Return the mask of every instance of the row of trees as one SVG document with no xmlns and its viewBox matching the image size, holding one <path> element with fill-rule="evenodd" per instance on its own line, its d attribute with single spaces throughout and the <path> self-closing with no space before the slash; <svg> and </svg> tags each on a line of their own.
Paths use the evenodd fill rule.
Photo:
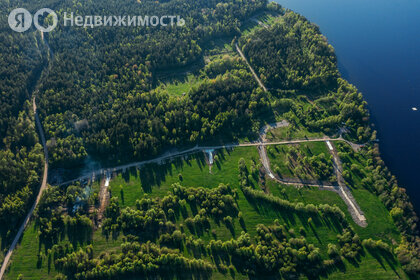
<svg viewBox="0 0 420 280">
<path fill-rule="evenodd" d="M 296 203 L 283 199 L 279 197 L 268 194 L 261 190 L 254 189 L 249 186 L 248 176 L 248 172 L 247 167 L 243 158 L 239 159 L 239 179 L 241 183 L 241 188 L 243 192 L 247 198 L 261 204 L 268 204 L 275 209 L 282 211 L 286 211 L 306 214 L 312 216 L 316 216 L 320 214 L 326 217 L 337 219 L 339 223 L 341 223 L 343 227 L 347 227 L 348 224 L 345 218 L 345 215 L 341 209 L 335 205 L 331 206 L 327 204 L 316 205 L 310 204 L 304 204 L 300 202 Z"/>
<path fill-rule="evenodd" d="M 330 218 L 341 224 L 336 244 L 328 244 L 328 259 L 324 258 L 317 247 L 305 240 L 306 231 L 301 227 L 298 234 L 290 226 L 281 224 L 277 219 L 273 224 L 257 225 L 253 235 L 243 232 L 238 237 L 225 241 L 219 240 L 214 229 L 210 232 L 214 223 L 223 222 L 228 229 L 234 229 L 234 219 L 238 218 L 241 224 L 245 224 L 244 218 L 238 207 L 238 190 L 222 184 L 215 189 L 183 187 L 179 184 L 174 184 L 172 190 L 166 196 L 153 198 L 146 195 L 137 201 L 135 207 L 121 209 L 117 198 L 113 198 L 105 213 L 106 218 L 102 226 L 103 233 L 114 238 L 119 234 L 123 234 L 121 249 L 119 253 L 93 252 L 92 245 L 77 250 L 77 245 L 91 241 L 82 238 L 91 235 L 89 229 L 93 229 L 92 218 L 85 215 L 83 208 L 74 212 L 62 207 L 74 205 L 74 196 L 80 197 L 82 189 L 76 185 L 66 188 L 50 188 L 43 197 L 36 214 L 40 239 L 51 230 L 56 230 L 56 238 L 51 240 L 47 251 L 49 263 L 54 265 L 59 274 L 57 279 L 110 279 L 126 277 L 141 277 L 147 279 L 163 278 L 172 276 L 205 279 L 210 278 L 215 270 L 225 275 L 229 272 L 233 275 L 237 272 L 250 277 L 276 277 L 291 278 L 314 275 L 327 274 L 330 268 L 342 264 L 344 258 L 355 261 L 364 249 L 387 252 L 388 245 L 381 241 L 366 240 L 362 241 L 347 223 L 343 212 L 334 206 L 294 203 L 274 197 L 246 186 L 242 186 L 242 190 L 249 202 L 257 208 L 263 206 L 288 214 L 294 213 L 307 218 L 309 227 L 316 225 L 319 215 L 325 218 Z M 239 162 L 240 182 L 246 182 L 249 173 L 245 162 L 242 158 Z M 43 229 L 44 225 L 50 225 L 47 230 Z M 199 237 L 206 236 L 206 242 Z M 74 236 L 80 237 L 75 241 Z"/>
<path fill-rule="evenodd" d="M 80 186 L 68 186 L 67 188 L 49 187 L 43 195 L 35 212 L 36 219 L 35 223 L 38 233 L 40 242 L 45 248 L 46 252 L 56 244 L 65 240 L 69 240 L 75 247 L 79 244 L 91 243 L 93 230 L 95 214 L 89 212 L 90 207 L 96 204 L 94 196 L 86 196 L 86 189 Z"/>
<path fill-rule="evenodd" d="M 359 161 L 352 163 L 350 159 L 356 157 L 354 151 L 347 145 L 339 144 L 339 156 L 342 158 L 344 167 L 343 176 L 349 186 L 358 188 L 362 187 L 379 196 L 381 200 L 387 208 L 395 224 L 403 236 L 400 244 L 394 251 L 402 265 L 405 271 L 412 275 L 417 275 L 420 271 L 420 253 L 419 255 L 420 241 L 418 235 L 418 218 L 404 188 L 399 187 L 397 180 L 388 170 L 380 156 L 378 144 L 369 145 L 360 151 Z M 386 247 L 386 244 L 374 244 L 369 240 L 365 245 L 370 248 L 377 249 L 385 252 L 394 250 Z M 361 184 L 355 185 L 359 180 Z"/>
<path fill-rule="evenodd" d="M 411 202 L 410 201 L 405 189 L 399 186 L 396 178 L 390 172 L 380 157 L 379 149 L 377 143 L 368 149 L 364 154 L 367 158 L 367 168 L 372 172 L 368 179 L 369 185 L 373 187 L 373 191 L 377 194 L 389 211 L 396 225 L 403 235 L 401 242 L 395 251 L 401 264 L 406 272 L 412 275 L 419 275 L 420 271 L 420 240 L 418 228 L 418 217 Z"/>
<path fill-rule="evenodd" d="M 210 230 L 210 219 L 213 219 L 218 224 L 221 220 L 231 230 L 233 230 L 233 218 L 238 217 L 239 212 L 236 200 L 234 199 L 236 193 L 227 186 L 223 185 L 210 190 L 202 188 L 186 188 L 176 183 L 173 187 L 173 195 L 168 195 L 160 199 L 142 198 L 136 202 L 136 209 L 128 208 L 120 209 L 119 204 L 117 199 L 113 198 L 105 213 L 106 218 L 102 226 L 102 231 L 105 236 L 116 236 L 121 232 L 125 235 L 135 236 L 143 240 L 147 240 L 156 241 L 162 234 L 173 234 L 177 229 L 176 222 L 182 219 L 190 232 L 194 234 L 200 235 Z M 188 213 L 191 211 L 192 215 Z"/>
<path fill-rule="evenodd" d="M 207 279 L 211 276 L 214 266 L 207 261 L 199 259 L 190 259 L 183 256 L 179 251 L 175 251 L 155 244 L 150 242 L 140 244 L 135 242 L 122 244 L 122 254 L 104 254 L 98 258 L 93 258 L 92 247 L 89 247 L 85 250 L 80 249 L 79 251 L 73 252 L 61 258 L 55 260 L 55 266 L 57 270 L 63 272 L 65 276 L 58 276 L 67 279 L 115 279 L 123 277 L 141 277 L 144 279 L 151 279 L 171 277 L 175 275 L 178 277 L 193 277 L 197 279 Z"/>
</svg>

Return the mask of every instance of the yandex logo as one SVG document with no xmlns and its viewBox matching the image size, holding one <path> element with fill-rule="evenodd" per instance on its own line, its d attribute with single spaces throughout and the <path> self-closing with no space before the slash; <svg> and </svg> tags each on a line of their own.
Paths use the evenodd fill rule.
<svg viewBox="0 0 420 280">
<path fill-rule="evenodd" d="M 50 32 L 55 29 L 58 23 L 58 18 L 56 13 L 52 10 L 48 8 L 44 8 L 37 11 L 33 17 L 30 12 L 23 8 L 19 8 L 14 10 L 9 14 L 8 21 L 10 27 L 13 31 L 20 32 L 25 32 L 31 27 L 33 23 L 38 30 L 42 32 Z M 47 26 L 49 27 L 44 27 L 40 22 L 40 16 L 46 17 L 44 18 L 51 16 L 53 22 Z"/>
</svg>

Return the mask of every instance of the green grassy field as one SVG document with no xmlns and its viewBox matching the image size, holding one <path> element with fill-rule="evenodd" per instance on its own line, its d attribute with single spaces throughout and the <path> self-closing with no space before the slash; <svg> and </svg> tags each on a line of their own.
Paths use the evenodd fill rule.
<svg viewBox="0 0 420 280">
<path fill-rule="evenodd" d="M 296 178 L 297 176 L 295 175 L 293 170 L 289 168 L 287 157 L 287 153 L 291 150 L 289 145 L 277 145 L 275 146 L 269 146 L 266 148 L 268 157 L 269 157 L 271 169 L 275 172 L 279 173 L 278 174 L 279 176 L 289 178 Z M 277 166 L 279 170 L 279 172 L 277 172 Z"/>
<path fill-rule="evenodd" d="M 359 228 L 358 232 L 361 238 L 367 238 L 371 237 L 377 239 L 382 239 L 391 243 L 393 241 L 400 242 L 400 234 L 393 221 L 388 211 L 378 197 L 366 190 L 353 190 L 353 195 L 364 213 L 367 219 L 368 225 L 366 228 Z"/>
<path fill-rule="evenodd" d="M 39 248 L 39 242 L 37 230 L 32 222 L 25 231 L 21 240 L 21 242 L 15 251 L 12 257 L 10 266 L 9 271 L 6 275 L 5 279 L 11 279 L 15 280 L 21 274 L 25 277 L 22 279 L 54 279 L 55 275 L 57 274 L 54 269 L 54 265 L 52 263 L 49 270 L 48 260 L 45 256 L 38 258 L 39 253 L 42 252 L 43 254 L 43 250 Z M 37 260 L 42 259 L 42 262 Z"/>
<path fill-rule="evenodd" d="M 259 28 L 264 28 L 264 26 L 267 26 L 273 23 L 274 23 L 275 20 L 279 18 L 279 15 L 266 12 L 261 14 L 260 14 L 255 17 L 251 19 L 248 19 L 241 27 L 241 34 L 246 35 Z"/>
<path fill-rule="evenodd" d="M 123 206 L 134 206 L 136 200 L 142 197 L 146 192 L 152 197 L 162 197 L 171 189 L 171 185 L 178 182 L 185 186 L 189 186 L 211 188 L 217 187 L 220 183 L 228 184 L 233 187 L 238 187 L 238 162 L 240 158 L 246 158 L 249 164 L 252 160 L 259 163 L 259 156 L 256 148 L 244 148 L 240 147 L 233 150 L 217 150 L 217 155 L 219 159 L 212 167 L 211 173 L 206 161 L 204 153 L 193 154 L 188 160 L 178 159 L 170 163 L 162 165 L 151 165 L 147 166 L 140 171 L 133 169 L 113 179 L 110 184 L 112 196 L 119 197 L 120 201 Z M 179 178 L 181 173 L 182 179 Z M 120 191 L 122 186 L 123 192 Z"/>
<path fill-rule="evenodd" d="M 348 209 L 345 203 L 337 193 L 329 191 L 321 191 L 313 187 L 296 188 L 292 186 L 282 185 L 269 180 L 267 184 L 272 194 L 288 200 L 294 202 L 335 205 L 339 207 L 346 215 L 347 220 L 352 226 L 362 239 L 374 237 L 391 243 L 394 241 L 398 242 L 400 239 L 400 235 L 390 216 L 388 211 L 379 199 L 379 198 L 365 190 L 355 190 L 353 193 L 359 205 L 364 212 L 368 222 L 368 226 L 365 228 L 360 227 L 355 224 L 348 212 Z"/>
<path fill-rule="evenodd" d="M 279 128 L 273 129 L 268 132 L 266 137 L 268 141 L 276 141 L 287 140 L 296 139 L 315 138 L 321 137 L 325 136 L 321 133 L 315 132 L 310 132 L 307 130 L 303 128 L 287 127 L 281 127 Z"/>
<path fill-rule="evenodd" d="M 322 191 L 315 187 L 307 187 L 297 188 L 293 186 L 280 184 L 276 182 L 272 181 L 267 181 L 267 184 L 271 193 L 274 195 L 292 202 L 301 202 L 306 203 L 321 204 L 336 205 L 345 212 L 348 217 L 347 208 L 344 202 L 338 194 L 334 192 L 330 191 Z M 347 220 L 351 221 L 351 217 Z"/>
<path fill-rule="evenodd" d="M 368 176 L 371 172 L 366 168 L 367 166 L 366 160 L 361 153 L 355 153 L 348 144 L 344 143 L 338 143 L 336 146 L 340 156 L 343 165 L 343 169 L 347 171 L 351 175 L 346 180 L 350 188 L 355 189 L 370 187 L 361 181 Z"/>
<path fill-rule="evenodd" d="M 231 44 L 232 38 L 230 37 L 221 37 L 207 42 L 206 43 L 204 51 L 205 51 L 205 55 L 209 56 L 225 54 L 229 53 L 231 54 L 235 54 L 235 52 L 232 47 Z"/>
<path fill-rule="evenodd" d="M 171 190 L 171 184 L 178 182 L 185 186 L 201 186 L 207 188 L 215 187 L 220 183 L 229 184 L 234 187 L 238 187 L 237 179 L 238 174 L 237 167 L 238 160 L 242 157 L 246 161 L 248 168 L 255 162 L 259 161 L 257 150 L 253 148 L 237 148 L 230 152 L 219 153 L 219 157 L 224 159 L 220 160 L 219 167 L 213 166 L 212 174 L 209 173 L 209 168 L 205 163 L 204 156 L 196 155 L 183 163 L 176 162 L 159 167 L 155 166 L 154 169 L 160 169 L 160 176 L 144 176 L 148 178 L 158 177 L 162 179 L 154 185 L 150 186 L 149 180 L 141 179 L 142 170 L 114 178 L 111 183 L 113 196 L 119 197 L 121 203 L 126 206 L 133 206 L 136 199 L 140 198 L 146 194 L 150 197 L 161 197 Z M 366 228 L 361 228 L 354 223 L 348 213 L 346 205 L 336 193 L 327 191 L 321 191 L 314 188 L 304 188 L 300 189 L 290 186 L 282 186 L 271 181 L 266 181 L 271 193 L 294 202 L 336 205 L 346 213 L 347 219 L 354 228 L 361 238 L 378 237 L 388 241 L 399 239 L 399 235 L 386 210 L 377 197 L 367 194 L 359 193 L 354 196 L 360 197 L 360 204 L 369 221 L 379 221 L 379 223 L 373 222 Z M 321 249 L 323 255 L 325 256 L 327 243 L 337 243 L 336 236 L 339 230 L 324 222 L 320 222 L 313 229 L 307 225 L 307 218 L 291 213 L 279 213 L 264 207 L 252 205 L 244 196 L 242 192 L 238 192 L 239 196 L 238 203 L 240 210 L 246 218 L 245 220 L 246 230 L 251 235 L 255 235 L 255 226 L 260 223 L 268 225 L 277 219 L 298 234 L 302 227 L 308 241 Z M 345 267 L 331 273 L 331 279 L 345 279 L 349 274 L 357 279 L 363 275 L 374 277 L 378 279 L 395 279 L 396 275 L 392 268 L 396 269 L 398 273 L 403 274 L 398 264 L 393 260 L 386 261 L 377 256 L 373 256 L 366 251 L 364 256 L 356 263 L 345 262 Z M 218 239 L 227 240 L 239 234 L 243 229 L 236 219 L 234 236 L 225 226 L 218 226 L 212 223 L 212 228 L 216 231 Z M 325 142 L 320 144 L 312 143 L 311 151 L 315 153 L 325 152 Z M 200 237 L 207 241 L 213 238 L 209 233 Z M 215 279 L 223 279 L 224 275 L 215 274 Z M 148 186 L 145 191 L 144 185 L 145 181 Z M 179 174 L 183 175 L 181 180 Z M 256 185 L 256 181 L 251 182 Z"/>
<path fill-rule="evenodd" d="M 366 238 L 370 236 L 374 236 L 390 242 L 399 242 L 400 236 L 398 230 L 394 224 L 388 211 L 380 200 L 372 191 L 372 186 L 361 182 L 371 173 L 367 167 L 366 158 L 364 158 L 362 153 L 354 152 L 348 144 L 339 141 L 336 145 L 343 164 L 343 169 L 350 174 L 350 179 L 346 180 L 347 185 L 350 187 L 355 198 L 364 212 L 369 225 L 366 229 L 361 229 L 359 233 L 361 237 Z"/>
<path fill-rule="evenodd" d="M 148 165 L 139 169 L 133 168 L 112 178 L 110 185 L 111 196 L 117 198 L 121 207 L 135 207 L 137 200 L 144 197 L 161 198 L 172 192 L 173 184 L 178 183 L 186 187 L 202 187 L 208 189 L 216 188 L 220 184 L 227 184 L 238 192 L 237 200 L 238 206 L 244 217 L 244 225 L 236 217 L 233 221 L 233 231 L 229 230 L 223 223 L 210 222 L 211 230 L 196 235 L 184 225 L 185 233 L 201 239 L 206 243 L 213 239 L 225 241 L 237 237 L 244 231 L 255 237 L 257 224 L 272 225 L 276 219 L 287 228 L 289 238 L 304 235 L 307 241 L 320 249 L 322 257 L 327 258 L 327 247 L 329 243 L 338 244 L 337 236 L 343 229 L 332 220 L 315 215 L 275 210 L 271 205 L 249 200 L 240 189 L 239 182 L 238 161 L 244 157 L 248 170 L 257 170 L 249 176 L 251 188 L 260 189 L 258 169 L 261 163 L 257 149 L 253 147 L 240 147 L 230 150 L 217 150 L 215 163 L 210 169 L 204 153 L 199 153 L 183 158 L 179 158 L 160 165 L 156 164 Z M 350 173 L 348 182 L 353 194 L 365 215 L 369 225 L 364 229 L 354 223 L 344 202 L 337 193 L 310 187 L 296 188 L 292 186 L 279 184 L 265 177 L 266 193 L 295 203 L 336 205 L 345 213 L 346 219 L 361 239 L 371 238 L 383 240 L 389 244 L 399 243 L 401 237 L 387 210 L 378 197 L 372 193 L 363 181 L 369 173 L 366 167 L 366 161 L 361 154 L 355 153 L 342 143 L 338 143 L 337 148 L 341 152 L 344 169 Z M 26 230 L 12 258 L 11 264 L 5 279 L 17 279 L 21 274 L 26 279 L 54 279 L 57 273 L 38 237 L 38 230 L 33 221 Z M 199 85 L 207 78 L 200 70 L 203 65 L 226 54 L 237 55 L 230 43 L 233 38 L 219 38 L 210 42 L 204 52 L 204 59 L 185 66 L 178 73 L 164 72 L 158 74 L 156 90 L 180 97 Z M 344 260 L 342 265 L 318 277 L 322 279 L 407 279 L 400 265 L 395 259 L 373 254 L 364 249 L 360 257 L 353 261 Z M 267 148 L 272 167 L 277 166 L 282 177 L 295 178 L 316 179 L 310 165 L 304 167 L 307 172 L 299 174 L 288 166 L 286 154 L 290 151 L 291 145 L 278 145 Z M 267 141 L 275 141 L 321 137 L 325 134 L 306 130 L 296 115 L 290 115 L 292 126 L 274 129 L 268 132 Z M 103 237 L 100 227 L 93 232 L 91 241 L 95 258 L 105 252 L 121 252 L 121 245 L 125 238 L 120 234 L 116 239 Z M 324 141 L 293 145 L 306 156 L 321 155 L 330 156 Z M 307 95 L 283 96 L 293 99 L 294 105 L 301 108 L 305 111 L 311 107 L 323 107 L 322 102 L 311 101 L 313 96 Z M 250 18 L 241 28 L 242 34 L 248 34 L 258 28 L 265 28 Z M 249 279 L 235 271 L 234 276 L 215 271 L 211 279 Z M 265 24 L 271 24 L 277 17 L 269 14 L 262 14 L 254 18 Z M 278 110 L 272 119 L 284 119 L 282 114 L 287 111 Z M 194 217 L 194 210 L 188 204 L 187 211 L 189 217 Z M 178 227 L 185 222 L 185 217 L 180 216 L 176 221 Z M 94 193 L 98 193 L 100 186 L 98 181 L 93 186 Z M 192 257 L 184 247 L 184 256 Z M 207 256 L 203 258 L 211 262 L 211 257 Z M 308 218 L 313 219 L 313 223 L 308 222 Z M 79 244 L 81 248 L 88 244 Z M 0 261 L 4 258 L 0 252 Z M 69 241 L 65 239 L 59 242 Z"/>
<path fill-rule="evenodd" d="M 174 72 L 169 73 L 165 72 L 159 74 L 158 80 L 159 80 L 157 89 L 166 92 L 172 96 L 181 96 L 188 93 L 193 88 L 199 87 L 207 77 L 200 71 L 205 64 L 214 59 L 219 58 L 224 55 L 233 55 L 237 54 L 233 50 L 230 44 L 232 38 L 224 38 L 222 37 L 208 42 L 204 51 L 205 55 L 204 61 L 197 62 L 190 66 L 186 66 L 178 72 L 172 73 Z"/>
<path fill-rule="evenodd" d="M 221 183 L 228 184 L 239 191 L 237 202 L 240 210 L 245 218 L 245 226 L 240 225 L 239 220 L 234 218 L 234 229 L 232 233 L 224 224 L 216 224 L 212 219 L 210 231 L 202 233 L 199 237 L 206 242 L 214 239 L 213 233 L 221 240 L 227 240 L 237 237 L 242 231 L 246 231 L 252 236 L 256 236 L 256 225 L 260 224 L 271 225 L 277 219 L 291 231 L 290 236 L 298 236 L 302 233 L 309 242 L 320 248 L 321 253 L 325 258 L 328 243 L 337 243 L 337 235 L 342 230 L 328 220 L 314 218 L 314 227 L 308 224 L 308 216 L 295 213 L 288 213 L 275 211 L 269 206 L 254 203 L 248 200 L 240 190 L 238 182 L 238 160 L 244 158 L 249 171 L 259 165 L 259 154 L 255 147 L 239 147 L 232 150 L 218 150 L 216 162 L 210 171 L 204 153 L 198 153 L 184 159 L 180 158 L 162 165 L 151 165 L 138 170 L 132 169 L 113 178 L 110 185 L 112 196 L 118 198 L 122 207 L 133 207 L 137 199 L 144 197 L 162 197 L 172 190 L 172 184 L 179 183 L 187 187 L 194 187 L 215 188 Z M 344 211 L 350 224 L 362 238 L 381 238 L 386 241 L 399 240 L 399 235 L 387 211 L 376 196 L 363 189 L 356 189 L 354 195 L 365 213 L 369 223 L 368 227 L 364 229 L 355 225 L 348 213 L 346 205 L 336 193 L 309 188 L 298 189 L 291 186 L 280 185 L 272 181 L 267 181 L 266 184 L 271 194 L 293 202 L 336 205 Z M 53 264 L 48 265 L 48 257 L 42 256 L 42 262 L 38 262 L 39 243 L 36 230 L 33 223 L 25 232 L 21 243 L 13 256 L 12 263 L 6 279 L 16 279 L 20 273 L 27 279 L 53 279 L 56 274 Z M 343 266 L 329 272 L 328 279 L 396 279 L 398 273 L 404 280 L 404 275 L 398 263 L 393 259 L 385 259 L 381 256 L 375 256 L 366 251 L 357 261 L 353 262 L 344 261 Z M 115 240 L 107 239 L 101 234 L 101 230 L 96 230 L 93 235 L 92 241 L 95 257 L 104 252 L 120 252 L 121 236 Z M 324 146 L 312 142 L 310 148 L 313 153 L 325 152 Z M 223 274 L 216 272 L 212 279 L 220 279 L 233 278 L 228 274 Z M 236 272 L 235 279 L 248 279 Z M 251 184 L 258 188 L 257 181 L 251 177 Z M 177 222 L 178 226 L 184 222 L 184 218 L 180 218 Z M 188 208 L 189 216 L 192 216 L 192 209 Z M 94 190 L 98 189 L 99 184 L 95 183 Z M 188 235 L 192 233 L 184 226 Z M 189 255 L 185 250 L 184 254 Z"/>
<path fill-rule="evenodd" d="M 5 279 L 16 280 L 20 274 L 23 275 L 23 279 L 54 279 L 57 274 L 53 263 L 49 261 L 48 255 L 44 247 L 40 245 L 37 228 L 35 226 L 34 222 L 32 222 L 25 231 L 20 243 L 14 253 L 11 260 L 8 272 L 5 276 Z M 112 239 L 106 240 L 99 229 L 93 233 L 91 244 L 93 245 L 95 257 L 97 256 L 102 252 L 112 252 L 110 251 L 120 252 L 120 245 L 122 241 L 121 237 L 115 240 Z M 62 242 L 67 241 L 67 239 L 62 241 Z M 84 247 L 86 244 L 81 247 Z"/>
<path fill-rule="evenodd" d="M 162 89 L 168 92 L 169 95 L 173 95 L 180 96 L 189 92 L 193 87 L 197 87 L 201 84 L 202 80 L 199 79 L 199 78 L 192 74 L 189 74 L 184 77 L 179 79 L 174 79 L 169 82 L 163 83 L 161 86 Z"/>
<path fill-rule="evenodd" d="M 391 260 L 387 260 L 381 257 L 375 256 L 365 251 L 366 255 L 362 258 L 364 260 L 356 265 L 347 261 L 344 262 L 345 266 L 329 274 L 327 279 L 339 280 L 344 279 L 358 280 L 377 279 L 385 280 L 404 279 L 408 279 L 404 273 L 399 265 Z M 320 277 L 325 279 L 325 277 Z"/>
<path fill-rule="evenodd" d="M 205 161 L 204 154 L 196 155 L 189 160 L 184 162 L 179 161 L 161 166 L 150 166 L 144 170 L 136 171 L 119 176 L 111 181 L 111 188 L 112 196 L 119 198 L 122 205 L 127 206 L 134 206 L 136 199 L 142 198 L 146 192 L 149 197 L 162 197 L 171 190 L 171 185 L 178 182 L 184 186 L 202 187 L 209 188 L 215 187 L 222 183 L 231 185 L 232 187 L 239 188 L 238 183 L 238 162 L 240 158 L 244 158 L 249 169 L 253 161 L 258 165 L 259 159 L 257 148 L 251 147 L 247 148 L 236 148 L 231 152 L 218 153 L 219 162 L 213 166 L 211 174 L 209 168 Z M 250 204 L 239 190 L 240 196 L 238 202 L 240 210 L 246 218 L 246 227 L 250 234 L 255 234 L 255 228 L 258 223 L 271 224 L 276 218 L 286 224 L 297 232 L 302 227 L 309 229 L 307 222 L 307 218 L 301 217 L 292 213 L 278 213 L 268 208 L 259 208 Z M 320 224 L 317 234 L 321 235 L 320 239 L 330 242 L 335 242 L 337 231 L 331 231 L 327 225 Z M 318 245 L 322 244 L 315 235 L 308 234 L 308 240 Z M 319 200 L 313 200 L 309 196 L 307 203 L 319 204 Z M 235 229 L 236 236 L 243 230 L 237 226 Z M 222 232 L 223 239 L 233 236 L 226 236 L 226 232 Z M 257 186 L 255 179 L 252 183 Z M 179 174 L 183 174 L 181 181 Z M 218 228 L 217 231 L 223 231 L 223 229 Z"/>
</svg>

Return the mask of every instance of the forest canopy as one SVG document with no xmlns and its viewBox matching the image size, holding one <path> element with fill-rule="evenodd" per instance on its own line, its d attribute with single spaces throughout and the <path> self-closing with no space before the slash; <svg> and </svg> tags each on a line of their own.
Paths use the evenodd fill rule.
<svg viewBox="0 0 420 280">
<path fill-rule="evenodd" d="M 214 145 L 258 140 L 262 126 L 269 123 L 287 119 L 284 135 L 288 140 L 294 132 L 302 139 L 310 135 L 337 137 L 362 149 L 357 156 L 351 148 L 340 147 L 338 154 L 345 168 L 341 175 L 347 184 L 364 190 L 383 204 L 387 229 L 386 240 L 377 240 L 374 235 L 362 239 L 345 212 L 335 204 L 290 201 L 286 192 L 271 193 L 261 164 L 253 161 L 250 169 L 242 157 L 226 177 L 235 181 L 232 185 L 221 183 L 208 188 L 184 185 L 181 172 L 168 192 L 157 197 L 148 197 L 152 190 L 134 198 L 134 205 L 123 207 L 124 187 L 110 198 L 109 205 L 101 204 L 107 193 L 93 189 L 104 184 L 104 179 L 96 185 L 86 186 L 86 182 L 48 188 L 36 209 L 32 235 L 38 240 L 37 267 L 47 258 L 48 272 L 53 268 L 58 279 L 112 279 L 144 276 L 151 279 L 173 277 L 207 279 L 218 273 L 223 276 L 239 274 L 252 278 L 266 277 L 289 279 L 319 275 L 327 276 L 345 263 L 357 263 L 368 252 L 385 260 L 391 268 L 402 268 L 414 278 L 420 270 L 417 217 L 407 195 L 384 165 L 375 142 L 377 136 L 370 126 L 367 105 L 356 88 L 340 77 L 334 50 L 317 28 L 303 17 L 265 0 L 80 1 L 38 0 L 26 4 L 31 11 L 47 5 L 61 16 L 70 11 L 77 15 L 157 15 L 180 14 L 186 21 L 186 26 L 115 28 L 111 27 L 91 28 L 59 25 L 53 32 L 42 36 L 36 31 L 10 35 L 8 31 L 0 30 L 0 136 L 0 218 L 2 251 L 7 248 L 38 192 L 45 159 L 36 129 L 32 100 L 36 98 L 39 115 L 47 139 L 46 147 L 49 157 L 51 183 L 62 183 L 66 171 L 75 174 L 89 164 L 109 166 L 153 158 L 165 152 L 206 144 Z M 291 147 L 286 159 L 301 166 L 311 166 L 304 179 L 335 181 L 332 156 L 307 154 Z M 112 252 L 94 252 L 93 237 L 117 244 Z M 0 2 L 1 9 L 10 10 L 18 1 Z M 246 211 L 253 213 L 252 228 L 247 227 Z M 316 227 L 326 227 L 329 232 L 319 238 Z M 267 23 L 255 23 L 261 14 L 268 18 Z M 246 60 L 236 53 L 236 47 L 243 51 Z M 7 18 L 0 17 L 1 26 L 7 26 Z M 270 211 L 276 213 L 282 221 L 269 216 Z M 213 158 L 218 169 L 223 159 Z M 257 82 L 258 78 L 268 87 L 267 91 Z M 160 173 L 151 174 L 161 183 Z M 303 226 L 293 229 L 293 222 Z M 220 232 L 224 233 L 223 240 L 216 235 Z"/>
</svg>

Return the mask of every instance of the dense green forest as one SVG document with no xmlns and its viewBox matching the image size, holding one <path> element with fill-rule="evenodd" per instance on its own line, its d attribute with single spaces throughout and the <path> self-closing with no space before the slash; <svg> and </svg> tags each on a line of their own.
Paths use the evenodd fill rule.
<svg viewBox="0 0 420 280">
<path fill-rule="evenodd" d="M 338 70 L 336 64 L 336 58 L 332 46 L 328 44 L 325 37 L 320 32 L 318 28 L 299 15 L 294 13 L 287 13 L 282 19 L 269 28 L 260 29 L 255 32 L 241 38 L 240 42 L 244 51 L 250 62 L 256 69 L 263 82 L 272 88 L 276 88 L 287 90 L 325 91 L 327 89 L 331 89 L 336 88 L 337 84 Z"/>
<path fill-rule="evenodd" d="M 342 277 L 360 265 L 368 275 L 417 279 L 420 272 L 420 244 L 417 225 L 418 219 L 406 194 L 381 160 L 365 101 L 356 88 L 340 77 L 334 50 L 317 28 L 303 17 L 265 0 L 235 0 L 103 1 L 37 0 L 27 4 L 30 11 L 47 6 L 56 10 L 60 18 L 69 11 L 77 15 L 180 15 L 187 21 L 184 27 L 66 27 L 62 23 L 42 40 L 39 32 L 32 30 L 23 34 L 11 33 L 7 27 L 7 17 L 1 16 L 0 65 L 0 136 L 0 215 L 2 251 L 5 252 L 39 188 L 43 164 L 43 154 L 36 130 L 31 101 L 36 92 L 38 109 L 45 133 L 54 182 L 62 181 L 61 172 L 84 168 L 92 159 L 109 166 L 152 158 L 174 148 L 182 149 L 200 144 L 216 144 L 258 140 L 260 128 L 269 122 L 287 120 L 291 125 L 272 134 L 280 139 L 303 138 L 313 135 L 339 137 L 365 146 L 357 153 L 342 142 L 337 145 L 344 169 L 342 176 L 353 192 L 364 191 L 384 209 L 374 217 L 386 222 L 362 229 L 353 222 L 341 199 L 323 193 L 314 198 L 297 202 L 289 199 L 295 191 L 267 180 L 259 159 L 250 158 L 256 150 L 248 150 L 233 160 L 221 154 L 215 157 L 215 174 L 229 164 L 229 170 L 207 184 L 199 172 L 209 173 L 205 159 L 197 157 L 198 167 L 190 174 L 168 171 L 157 173 L 163 167 L 155 165 L 117 175 L 122 177 L 118 191 L 111 188 L 111 198 L 106 208 L 101 203 L 100 188 L 104 181 L 48 187 L 36 209 L 34 221 L 25 233 L 7 279 L 25 279 L 32 273 L 36 279 L 173 279 L 177 278 L 200 279 L 281 279 Z M 277 176 L 290 169 L 290 176 L 335 182 L 331 155 L 314 153 L 291 146 L 286 148 L 270 147 L 268 153 Z M 235 51 L 236 43 L 243 52 L 261 80 L 269 88 L 267 93 L 258 86 L 247 64 Z M 18 1 L 0 2 L 2 10 L 11 11 Z M 142 181 L 131 193 L 128 175 Z M 183 158 L 176 167 L 194 165 Z M 170 175 L 173 181 L 165 186 L 165 178 Z M 259 17 L 266 22 L 260 25 L 254 21 Z M 387 229 L 382 233 L 374 232 L 382 226 Z M 188 176 L 199 178 L 188 182 Z"/>
<path fill-rule="evenodd" d="M 163 15 L 174 14 L 181 15 L 186 21 L 185 27 L 159 27 L 115 28 L 109 27 L 89 29 L 61 27 L 47 38 L 55 54 L 52 66 L 56 70 L 43 82 L 40 106 L 48 137 L 58 140 L 50 142 L 51 165 L 59 167 L 73 166 L 82 162 L 87 153 L 100 156 L 107 155 L 112 159 L 123 156 L 127 159 L 155 155 L 165 147 L 186 145 L 215 139 L 223 135 L 228 139 L 239 136 L 260 107 L 247 110 L 252 100 L 261 105 L 262 96 L 256 92 L 252 79 L 243 77 L 248 73 L 236 71 L 228 74 L 224 77 L 215 77 L 216 81 L 206 81 L 185 98 L 172 98 L 166 94 L 154 91 L 156 76 L 159 71 L 198 63 L 209 39 L 237 35 L 242 22 L 265 7 L 265 1 L 176 1 L 159 2 L 143 0 L 140 6 L 137 2 L 108 1 L 81 6 L 77 3 L 66 3 L 75 14 L 116 14 L 139 15 Z M 67 10 L 65 4 L 61 11 Z"/>
<path fill-rule="evenodd" d="M 37 77 L 45 62 L 44 57 L 46 51 L 35 47 L 40 38 L 37 34 L 19 34 L 6 29 L 7 23 L 7 16 L 2 14 L 0 18 L 0 25 L 3 29 L 0 33 L 0 51 L 1 55 L 0 64 L 0 221 L 1 225 L 0 230 L 1 251 L 8 249 L 9 244 L 31 204 L 33 197 L 37 194 L 40 183 L 40 176 L 42 171 L 43 155 L 42 147 L 39 143 L 30 99 Z M 3 2 L 0 5 L 0 10 L 4 11 L 8 10 L 7 3 Z M 0 253 L 0 260 L 2 260 L 2 253 Z"/>
</svg>

